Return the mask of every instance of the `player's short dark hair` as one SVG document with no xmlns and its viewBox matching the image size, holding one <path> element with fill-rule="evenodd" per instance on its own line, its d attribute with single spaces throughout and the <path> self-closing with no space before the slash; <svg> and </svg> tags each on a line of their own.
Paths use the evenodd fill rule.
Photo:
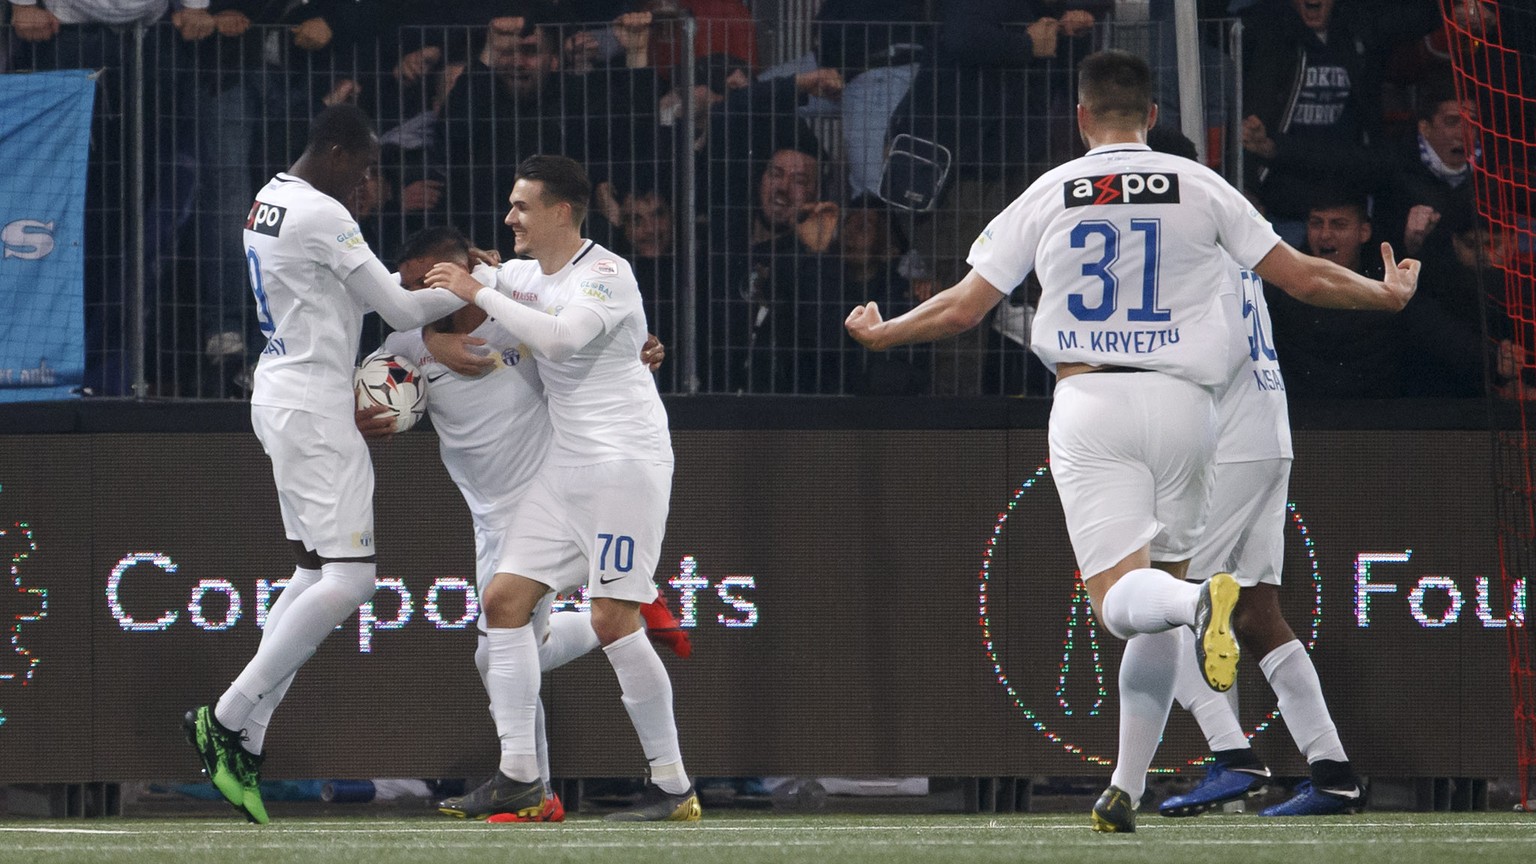
<svg viewBox="0 0 1536 864">
<path fill-rule="evenodd" d="M 449 259 L 466 263 L 469 256 L 470 243 L 467 237 L 456 227 L 446 225 L 426 227 L 412 234 L 406 241 L 399 257 L 401 261 L 437 256 L 441 259 Z"/>
<path fill-rule="evenodd" d="M 1151 71 L 1145 60 L 1130 53 L 1118 50 L 1104 50 L 1089 55 L 1080 64 L 1078 77 L 1079 101 L 1094 117 L 1116 116 L 1129 120 L 1146 121 L 1154 102 Z"/>
<path fill-rule="evenodd" d="M 349 152 L 360 152 L 372 146 L 375 136 L 371 121 L 361 109 L 350 103 L 342 103 L 326 109 L 314 118 L 311 124 L 308 148 L 321 153 L 335 145 Z"/>
<path fill-rule="evenodd" d="M 584 168 L 576 161 L 564 156 L 540 154 L 526 158 L 517 168 L 516 179 L 541 182 L 546 203 L 551 200 L 571 205 L 573 224 L 580 226 L 588 209 L 592 192 L 592 185 Z"/>
</svg>

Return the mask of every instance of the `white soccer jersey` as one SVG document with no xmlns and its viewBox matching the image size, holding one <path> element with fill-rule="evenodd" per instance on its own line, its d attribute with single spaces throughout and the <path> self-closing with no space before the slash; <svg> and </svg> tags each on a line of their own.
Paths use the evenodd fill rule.
<svg viewBox="0 0 1536 864">
<path fill-rule="evenodd" d="M 1271 323 L 1261 277 L 1228 261 L 1230 282 L 1236 289 L 1227 293 L 1228 315 L 1237 324 L 1231 331 L 1231 360 L 1228 380 L 1219 393 L 1217 462 L 1228 463 L 1293 457 L 1285 387 L 1273 342 Z"/>
<path fill-rule="evenodd" d="M 550 422 L 538 373 L 529 350 L 491 321 L 484 322 L 469 335 L 484 339 L 498 363 L 482 375 L 467 378 L 447 369 L 427 351 L 420 329 L 394 332 L 386 338 L 381 350 L 407 357 L 419 368 L 427 383 L 427 408 L 439 437 L 441 458 L 447 471 L 461 491 L 476 522 L 491 524 L 509 511 L 545 459 L 550 437 Z"/>
<path fill-rule="evenodd" d="M 968 260 L 977 273 L 1007 294 L 1036 270 L 1043 289 L 1032 327 L 1032 349 L 1050 368 L 1069 361 L 1152 369 L 1183 377 L 1203 386 L 1215 387 L 1226 381 L 1229 323 L 1217 292 L 1229 266 L 1220 248 L 1245 267 L 1255 266 L 1279 241 L 1278 235 L 1237 190 L 1204 166 L 1180 157 L 1154 152 L 1142 144 L 1118 144 L 1101 147 L 1044 174 L 993 220 L 973 244 Z"/>
<path fill-rule="evenodd" d="M 595 311 L 603 320 L 603 332 L 572 356 L 559 361 L 541 356 L 538 365 L 554 430 L 548 459 L 552 465 L 575 466 L 617 460 L 673 461 L 666 413 L 652 376 L 638 360 L 648 332 L 639 288 L 628 261 L 588 240 L 572 260 L 553 275 L 544 275 L 537 260 L 512 260 L 496 269 L 494 289 L 527 306 L 556 316 L 579 306 Z"/>
<path fill-rule="evenodd" d="M 363 318 L 369 307 L 345 288 L 342 280 L 374 255 L 344 205 L 294 175 L 279 173 L 259 192 L 244 229 L 248 271 L 257 305 L 258 322 L 267 342 L 256 367 L 251 403 L 350 417 L 353 404 L 352 383 Z"/>
</svg>

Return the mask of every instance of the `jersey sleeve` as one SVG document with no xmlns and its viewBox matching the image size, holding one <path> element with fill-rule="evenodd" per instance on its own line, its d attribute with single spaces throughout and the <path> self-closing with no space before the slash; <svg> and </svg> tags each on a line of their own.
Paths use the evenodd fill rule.
<svg viewBox="0 0 1536 864">
<path fill-rule="evenodd" d="M 310 222 L 306 227 L 309 251 L 314 260 L 331 270 L 340 279 L 344 280 L 354 270 L 375 256 L 356 222 L 339 203 L 331 201 L 312 216 Z"/>
<path fill-rule="evenodd" d="M 1004 294 L 1010 294 L 1029 274 L 1035 267 L 1035 255 L 1044 223 L 1038 212 L 1038 202 L 1032 203 L 1033 186 L 996 216 L 973 242 L 967 261 L 974 271 Z"/>
<path fill-rule="evenodd" d="M 579 270 L 575 277 L 578 281 L 569 308 L 583 308 L 594 312 L 601 319 L 603 333 L 611 331 L 637 308 L 642 307 L 638 284 L 631 269 L 622 262 L 608 257 L 601 257 Z"/>
<path fill-rule="evenodd" d="M 1218 241 L 1225 251 L 1244 269 L 1252 269 L 1279 243 L 1281 239 L 1267 219 L 1238 191 L 1213 173 L 1208 179 L 1212 202 L 1211 212 L 1215 222 Z"/>
</svg>

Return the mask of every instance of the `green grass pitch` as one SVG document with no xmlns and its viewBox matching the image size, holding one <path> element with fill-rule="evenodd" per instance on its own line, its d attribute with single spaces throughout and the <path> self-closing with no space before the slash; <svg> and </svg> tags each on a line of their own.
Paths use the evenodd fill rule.
<svg viewBox="0 0 1536 864">
<path fill-rule="evenodd" d="M 38 864 L 62 862 L 132 862 L 136 864 L 252 864 L 323 861 L 364 864 L 525 862 L 586 864 L 816 862 L 844 864 L 935 864 L 939 862 L 1055 862 L 1102 861 L 1114 864 L 1247 864 L 1319 862 L 1434 864 L 1445 862 L 1530 862 L 1536 859 L 1536 815 L 1508 813 L 1370 813 L 1349 817 L 1272 820 L 1240 815 L 1169 819 L 1143 813 L 1135 835 L 1099 835 L 1088 829 L 1086 815 L 926 816 L 776 816 L 707 814 L 703 823 L 624 826 L 576 816 L 556 825 L 489 825 L 426 817 L 281 819 L 268 826 L 250 826 L 230 820 L 137 818 L 62 821 L 0 820 L 0 862 Z"/>
</svg>

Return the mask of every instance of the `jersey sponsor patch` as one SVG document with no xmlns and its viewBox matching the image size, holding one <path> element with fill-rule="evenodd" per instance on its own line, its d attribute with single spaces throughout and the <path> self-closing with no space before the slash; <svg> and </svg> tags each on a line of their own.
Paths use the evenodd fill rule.
<svg viewBox="0 0 1536 864">
<path fill-rule="evenodd" d="M 366 241 L 361 232 L 360 228 L 354 224 L 348 231 L 336 235 L 336 241 L 344 250 L 349 251 L 365 245 Z"/>
<path fill-rule="evenodd" d="M 1180 202 L 1178 175 L 1157 173 L 1123 173 L 1071 179 L 1063 184 L 1064 204 L 1066 208 L 1120 204 L 1176 204 Z"/>
<path fill-rule="evenodd" d="M 604 282 L 593 280 L 582 280 L 580 283 L 580 291 L 583 295 L 606 302 L 612 299 L 612 289 Z"/>
<path fill-rule="evenodd" d="M 267 204 L 258 200 L 253 203 L 244 228 L 268 236 L 277 237 L 286 215 L 286 208 L 280 206 Z"/>
<path fill-rule="evenodd" d="M 596 260 L 592 265 L 590 269 L 597 274 L 604 276 L 612 276 L 616 275 L 618 271 L 616 263 L 611 259 L 604 258 Z"/>
</svg>

